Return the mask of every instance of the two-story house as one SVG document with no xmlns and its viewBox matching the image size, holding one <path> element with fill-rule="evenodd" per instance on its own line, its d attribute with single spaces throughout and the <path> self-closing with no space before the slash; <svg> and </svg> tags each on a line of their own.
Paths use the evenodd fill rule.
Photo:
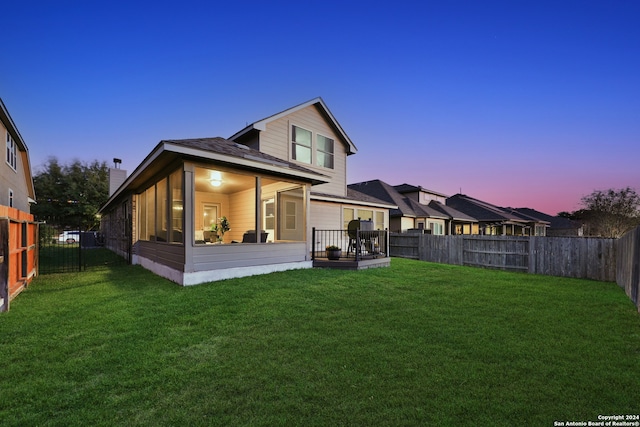
<svg viewBox="0 0 640 427">
<path fill-rule="evenodd" d="M 17 127 L 11 117 L 2 99 L 0 99 L 0 137 L 5 143 L 5 162 L 0 162 L 0 311 L 7 311 L 10 301 L 29 283 L 36 273 L 35 255 L 36 251 L 36 233 L 37 227 L 30 212 L 30 205 L 35 202 L 35 194 L 29 156 L 28 149 Z"/>
<path fill-rule="evenodd" d="M 312 228 L 341 229 L 353 218 L 371 219 L 376 228 L 388 228 L 388 204 L 364 195 L 349 194 L 346 183 L 347 158 L 358 150 L 320 97 L 250 124 L 229 138 L 210 138 L 161 141 L 115 192 L 102 208 L 102 227 L 107 247 L 130 256 L 132 263 L 140 264 L 158 274 L 183 285 L 290 269 L 311 267 Z"/>
</svg>

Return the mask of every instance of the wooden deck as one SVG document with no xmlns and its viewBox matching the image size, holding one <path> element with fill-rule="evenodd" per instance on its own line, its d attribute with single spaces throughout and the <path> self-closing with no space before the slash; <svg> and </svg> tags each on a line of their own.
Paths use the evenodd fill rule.
<svg viewBox="0 0 640 427">
<path fill-rule="evenodd" d="M 355 257 L 343 257 L 338 260 L 330 260 L 326 258 L 317 258 L 313 260 L 313 268 L 328 268 L 350 270 L 359 270 L 371 268 L 388 267 L 390 266 L 390 257 L 378 257 L 376 258 L 363 256 L 360 260 L 356 261 Z"/>
</svg>

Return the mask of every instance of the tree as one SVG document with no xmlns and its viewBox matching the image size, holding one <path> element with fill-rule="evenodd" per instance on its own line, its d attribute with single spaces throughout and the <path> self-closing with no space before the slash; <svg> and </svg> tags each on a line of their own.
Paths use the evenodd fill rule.
<svg viewBox="0 0 640 427">
<path fill-rule="evenodd" d="M 99 209 L 108 199 L 109 174 L 106 162 L 100 162 L 96 160 L 90 163 L 83 163 L 76 159 L 70 165 L 61 165 L 55 157 L 50 157 L 45 164 L 40 172 L 34 176 L 34 183 L 37 204 L 32 207 L 31 211 L 37 218 L 55 222 L 59 226 L 75 228 L 79 226 L 83 230 L 95 229 L 99 225 L 96 215 Z"/>
<path fill-rule="evenodd" d="M 604 191 L 597 190 L 586 196 L 581 199 L 584 209 L 573 214 L 589 222 L 590 230 L 589 234 L 615 238 L 621 237 L 626 232 L 638 225 L 640 222 L 640 197 L 634 189 L 627 187 L 619 190 L 611 189 Z"/>
</svg>

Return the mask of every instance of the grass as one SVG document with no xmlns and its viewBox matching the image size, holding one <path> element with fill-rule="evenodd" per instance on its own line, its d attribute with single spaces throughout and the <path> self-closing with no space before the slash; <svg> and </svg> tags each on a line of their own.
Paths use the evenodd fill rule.
<svg viewBox="0 0 640 427">
<path fill-rule="evenodd" d="M 12 303 L 11 311 L 0 316 L 0 426 L 146 425 L 295 425 L 316 426 L 337 425 L 388 426 L 411 425 L 553 425 L 554 421 L 596 420 L 599 414 L 633 414 L 639 412 L 640 368 L 640 318 L 633 304 L 616 284 L 511 273 L 394 259 L 390 268 L 355 272 L 313 269 L 287 272 L 182 288 L 137 267 L 117 266 L 88 272 L 41 276 Z"/>
</svg>

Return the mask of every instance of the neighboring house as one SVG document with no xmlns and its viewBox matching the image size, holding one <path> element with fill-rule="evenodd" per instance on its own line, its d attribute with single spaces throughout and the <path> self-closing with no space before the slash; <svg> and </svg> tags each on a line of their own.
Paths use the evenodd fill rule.
<svg viewBox="0 0 640 427">
<path fill-rule="evenodd" d="M 467 235 L 471 233 L 475 219 L 442 204 L 440 200 L 444 200 L 445 196 L 439 193 L 431 192 L 427 195 L 427 191 L 421 188 L 405 184 L 398 186 L 392 186 L 380 180 L 367 181 L 348 185 L 350 190 L 371 196 L 397 206 L 389 210 L 389 231 L 394 232 L 426 232 L 439 235 L 462 233 L 466 229 Z"/>
<path fill-rule="evenodd" d="M 446 199 L 446 205 L 464 213 L 478 220 L 480 234 L 490 235 L 539 236 L 545 236 L 549 222 L 516 212 L 511 209 L 502 208 L 480 200 L 461 194 L 457 194 Z"/>
<path fill-rule="evenodd" d="M 380 201 L 355 198 L 346 191 L 346 157 L 357 152 L 355 147 L 320 97 L 251 124 L 228 139 L 212 138 L 161 141 L 142 163 L 111 196 L 102 209 L 102 228 L 108 247 L 130 257 L 131 261 L 183 285 L 290 269 L 311 267 L 312 228 L 341 229 L 353 218 L 371 219 L 378 229 L 388 228 L 388 205 Z M 224 233 L 215 230 L 222 216 L 227 218 L 230 230 Z M 217 244 L 220 238 L 225 244 Z"/>
<path fill-rule="evenodd" d="M 583 225 L 581 222 L 558 216 L 552 216 L 530 208 L 514 208 L 513 210 L 517 212 L 549 223 L 549 227 L 546 230 L 546 236 L 555 237 L 582 237 L 584 234 Z"/>
<path fill-rule="evenodd" d="M 37 273 L 35 258 L 36 252 L 36 238 L 37 226 L 30 212 L 30 205 L 35 202 L 35 194 L 28 150 L 25 143 L 1 98 L 0 101 L 0 137 L 5 143 L 5 162 L 0 162 L 0 311 L 7 311 L 11 300 L 28 284 Z"/>
<path fill-rule="evenodd" d="M 445 234 L 451 235 L 470 234 L 478 234 L 478 222 L 475 218 L 446 205 L 447 195 L 427 189 L 420 186 L 416 186 L 405 183 L 394 187 L 399 193 L 423 205 L 427 205 L 432 209 L 445 215 L 447 218 Z M 418 222 L 418 229 L 423 227 Z M 432 226 L 428 228 L 433 230 Z"/>
</svg>

